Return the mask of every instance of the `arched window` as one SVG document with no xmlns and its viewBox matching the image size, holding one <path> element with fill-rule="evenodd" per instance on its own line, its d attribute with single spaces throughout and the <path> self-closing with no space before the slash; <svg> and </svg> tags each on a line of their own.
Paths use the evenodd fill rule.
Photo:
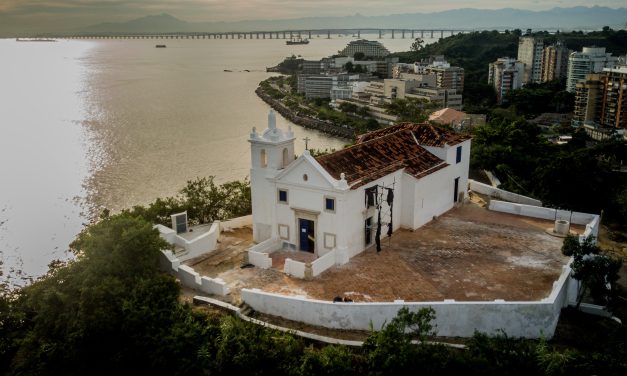
<svg viewBox="0 0 627 376">
<path fill-rule="evenodd" d="M 261 167 L 267 167 L 267 157 L 265 149 L 262 149 L 260 155 L 260 161 Z"/>
<path fill-rule="evenodd" d="M 288 149 L 286 148 L 284 148 L 282 154 L 283 165 L 282 163 L 283 168 L 287 167 L 288 163 L 289 165 L 288 154 Z"/>
</svg>

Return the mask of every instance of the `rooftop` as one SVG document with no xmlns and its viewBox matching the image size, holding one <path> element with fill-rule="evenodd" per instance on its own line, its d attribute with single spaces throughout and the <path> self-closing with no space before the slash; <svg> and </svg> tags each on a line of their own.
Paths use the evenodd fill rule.
<svg viewBox="0 0 627 376">
<path fill-rule="evenodd" d="M 450 108 L 445 108 L 434 112 L 430 114 L 429 119 L 431 121 L 439 122 L 441 124 L 450 124 L 453 122 L 459 122 L 469 117 L 466 113 Z"/>
<path fill-rule="evenodd" d="M 443 146 L 447 144 L 452 145 L 467 140 L 468 136 L 461 135 L 427 124 L 402 123 L 397 125 L 363 135 L 357 141 L 353 146 L 316 158 L 319 164 L 332 176 L 336 179 L 340 179 L 341 173 L 345 173 L 345 177 L 352 190 L 400 169 L 405 169 L 405 172 L 417 178 L 427 175 L 447 166 L 445 162 L 429 152 L 422 146 Z"/>
<path fill-rule="evenodd" d="M 500 299 L 511 301 L 531 301 L 547 297 L 568 259 L 560 251 L 562 239 L 550 235 L 545 231 L 553 226 L 553 222 L 490 211 L 471 204 L 453 210 L 415 231 L 397 231 L 391 238 L 382 240 L 383 250 L 378 255 L 373 247 L 354 257 L 345 265 L 333 267 L 312 280 L 303 280 L 287 276 L 281 271 L 285 257 L 306 261 L 313 256 L 302 252 L 273 252 L 273 268 L 265 270 L 257 268 L 240 268 L 241 257 L 252 243 L 251 228 L 239 230 L 237 242 L 227 233 L 231 240 L 221 241 L 219 250 L 192 265 L 200 274 L 224 279 L 232 292 L 232 299 L 237 303 L 241 288 L 258 288 L 266 291 L 290 295 L 303 295 L 314 299 L 331 300 L 337 296 L 350 298 L 356 301 L 380 302 L 401 299 L 408 301 L 440 301 L 448 298 L 463 301 L 486 301 Z M 583 229 L 577 226 L 571 230 L 582 233 Z M 240 246 L 233 245 L 239 241 Z"/>
</svg>

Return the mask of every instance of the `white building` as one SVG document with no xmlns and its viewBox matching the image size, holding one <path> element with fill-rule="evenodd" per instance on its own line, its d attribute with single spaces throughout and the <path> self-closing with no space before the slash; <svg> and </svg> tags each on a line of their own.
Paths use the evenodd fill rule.
<svg viewBox="0 0 627 376">
<path fill-rule="evenodd" d="M 587 74 L 602 72 L 604 68 L 613 68 L 617 63 L 619 58 L 611 55 L 612 54 L 606 52 L 604 47 L 584 47 L 581 52 L 574 52 L 569 56 L 568 65 L 566 90 L 570 92 L 574 92 L 576 88 L 577 83 L 585 79 Z"/>
<path fill-rule="evenodd" d="M 488 83 L 494 86 L 497 96 L 497 102 L 501 105 L 507 93 L 522 86 L 522 80 L 524 73 L 524 64 L 517 60 L 505 57 L 507 58 L 499 58 L 496 62 L 490 63 L 489 70 Z"/>
<path fill-rule="evenodd" d="M 286 133 L 276 127 L 275 114 L 271 111 L 268 117 L 268 127 L 260 134 L 253 128 L 249 138 L 252 159 L 251 176 L 253 235 L 255 241 L 280 241 L 284 249 L 310 252 L 320 257 L 334 250 L 336 263 L 342 264 L 372 245 L 387 234 L 400 228 L 416 229 L 449 210 L 466 195 L 471 139 L 427 124 L 403 123 L 361 136 L 354 145 L 334 153 L 315 158 L 306 151 L 294 160 L 294 134 L 290 128 Z"/>
<path fill-rule="evenodd" d="M 519 38 L 518 55 L 518 60 L 524 64 L 524 73 L 522 79 L 522 84 L 533 83 L 540 83 L 542 79 L 542 61 L 544 45 L 542 38 L 531 36 L 523 36 Z"/>
</svg>

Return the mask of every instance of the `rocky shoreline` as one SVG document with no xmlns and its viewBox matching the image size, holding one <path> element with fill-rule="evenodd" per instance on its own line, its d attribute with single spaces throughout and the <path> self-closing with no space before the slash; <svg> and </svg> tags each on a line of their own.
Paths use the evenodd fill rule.
<svg viewBox="0 0 627 376">
<path fill-rule="evenodd" d="M 356 134 L 355 130 L 351 128 L 339 126 L 305 116 L 301 116 L 294 112 L 279 101 L 266 94 L 261 87 L 258 87 L 255 92 L 260 98 L 287 119 L 292 122 L 305 128 L 315 129 L 333 136 L 351 140 L 355 138 Z"/>
</svg>

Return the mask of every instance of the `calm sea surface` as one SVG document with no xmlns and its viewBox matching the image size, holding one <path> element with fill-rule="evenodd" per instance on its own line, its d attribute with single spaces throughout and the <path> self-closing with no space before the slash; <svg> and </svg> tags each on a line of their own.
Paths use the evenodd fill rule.
<svg viewBox="0 0 627 376">
<path fill-rule="evenodd" d="M 248 176 L 250 155 L 247 137 L 252 127 L 265 128 L 269 107 L 253 93 L 258 83 L 269 76 L 264 69 L 293 54 L 309 59 L 317 59 L 340 51 L 352 38 L 335 37 L 331 39 L 314 38 L 308 46 L 286 46 L 284 40 L 140 40 L 25 42 L 0 39 L 0 240 L 1 280 L 20 286 L 45 272 L 51 260 L 69 258 L 68 245 L 88 221 L 89 215 L 106 207 L 114 210 L 150 202 L 156 198 L 174 194 L 191 178 L 214 175 L 219 183 Z M 346 142 L 294 125 L 297 138 L 296 152 L 301 153 L 304 148 L 303 138 L 309 137 L 313 148 L 340 148 Z M 412 39 L 382 39 L 382 43 L 392 51 L 408 50 Z M 289 123 L 279 116 L 278 125 L 285 129 Z M 156 50 L 155 43 L 166 43 L 168 48 Z"/>
</svg>

